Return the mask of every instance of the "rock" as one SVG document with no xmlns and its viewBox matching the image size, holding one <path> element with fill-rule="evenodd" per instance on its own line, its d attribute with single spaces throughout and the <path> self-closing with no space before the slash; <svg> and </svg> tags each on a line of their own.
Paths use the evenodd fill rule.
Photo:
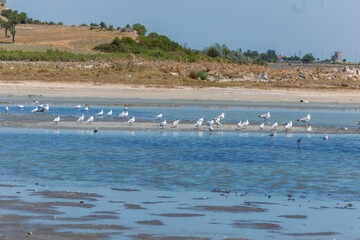
<svg viewBox="0 0 360 240">
<path fill-rule="evenodd" d="M 300 77 L 304 79 L 306 78 L 306 77 L 305 73 L 301 71 L 299 74 L 299 78 Z"/>
<path fill-rule="evenodd" d="M 179 76 L 179 74 L 175 72 L 168 72 L 172 75 L 175 76 Z"/>
</svg>

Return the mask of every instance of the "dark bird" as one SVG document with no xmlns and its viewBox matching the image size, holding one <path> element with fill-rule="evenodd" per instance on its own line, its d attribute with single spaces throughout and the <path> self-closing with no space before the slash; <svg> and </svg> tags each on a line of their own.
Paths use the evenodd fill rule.
<svg viewBox="0 0 360 240">
<path fill-rule="evenodd" d="M 298 146 L 299 150 L 300 149 L 300 145 L 302 140 L 302 138 L 301 138 L 297 140 Z"/>
<path fill-rule="evenodd" d="M 95 136 L 94 135 L 95 139 L 96 139 L 98 131 L 98 128 L 95 128 L 95 130 L 93 132 Z"/>
</svg>

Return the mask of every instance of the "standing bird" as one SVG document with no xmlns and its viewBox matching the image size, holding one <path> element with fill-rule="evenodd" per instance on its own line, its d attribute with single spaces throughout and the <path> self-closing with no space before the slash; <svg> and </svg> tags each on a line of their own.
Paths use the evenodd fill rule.
<svg viewBox="0 0 360 240">
<path fill-rule="evenodd" d="M 156 115 L 155 118 L 161 119 L 163 116 L 161 112 L 160 114 Z"/>
<path fill-rule="evenodd" d="M 162 120 L 164 121 L 160 122 L 160 126 L 163 130 L 165 128 L 163 127 L 167 124 L 166 120 Z"/>
<path fill-rule="evenodd" d="M 128 107 L 127 104 L 124 104 L 124 108 L 123 106 L 124 111 L 128 111 Z"/>
<path fill-rule="evenodd" d="M 178 120 L 176 120 L 172 123 L 172 127 L 175 128 L 177 128 L 180 122 L 179 118 Z"/>
<path fill-rule="evenodd" d="M 130 119 L 129 119 L 128 123 L 132 126 L 135 121 L 135 117 L 134 116 Z"/>
<path fill-rule="evenodd" d="M 291 129 L 293 125 L 292 121 L 290 121 L 290 122 L 286 124 L 285 129 L 287 131 Z"/>
<path fill-rule="evenodd" d="M 17 105 L 17 107 L 19 110 L 23 110 L 24 109 L 24 105 Z"/>
<path fill-rule="evenodd" d="M 83 122 L 85 118 L 83 113 L 78 119 L 77 122 Z"/>
<path fill-rule="evenodd" d="M 277 133 L 275 132 L 272 133 L 269 134 L 269 135 L 271 138 L 271 142 L 273 142 L 274 135 L 275 137 Z"/>
<path fill-rule="evenodd" d="M 297 140 L 298 146 L 299 150 L 300 149 L 300 145 L 302 140 L 302 138 L 301 138 Z"/>
<path fill-rule="evenodd" d="M 211 120 L 206 122 L 206 125 L 209 126 L 213 125 L 215 123 L 214 120 L 214 119 Z"/>
<path fill-rule="evenodd" d="M 278 123 L 276 122 L 272 125 L 271 129 L 276 129 L 278 127 Z"/>
<path fill-rule="evenodd" d="M 260 129 L 261 132 L 264 128 L 264 123 L 261 123 L 259 127 Z"/>
<path fill-rule="evenodd" d="M 77 105 L 76 108 L 79 109 L 81 108 L 81 105 Z"/>
<path fill-rule="evenodd" d="M 243 130 L 244 129 L 249 125 L 249 121 L 247 119 L 242 125 Z"/>
<path fill-rule="evenodd" d="M 194 125 L 195 128 L 201 128 L 199 127 L 203 124 L 202 123 L 201 121 L 197 121 Z"/>
<path fill-rule="evenodd" d="M 88 118 L 86 122 L 87 123 L 92 124 L 90 123 L 94 121 L 94 117 L 92 116 Z"/>
<path fill-rule="evenodd" d="M 45 116 L 45 113 L 49 111 L 50 107 L 49 104 L 46 104 L 45 107 L 43 107 L 37 110 L 37 112 L 41 112 L 44 113 Z"/>
<path fill-rule="evenodd" d="M 96 139 L 98 131 L 98 128 L 95 128 L 93 132 L 94 134 L 94 138 Z"/>
<path fill-rule="evenodd" d="M 118 115 L 120 116 L 118 117 L 122 118 L 126 118 L 128 115 L 128 111 L 124 111 Z"/>
<path fill-rule="evenodd" d="M 58 116 L 52 121 L 56 124 L 58 124 L 60 121 L 60 116 Z"/>
<path fill-rule="evenodd" d="M 211 124 L 209 127 L 209 132 L 213 132 L 214 130 L 213 126 Z"/>
<path fill-rule="evenodd" d="M 240 129 L 242 126 L 242 121 L 241 120 L 237 123 L 237 127 Z"/>
<path fill-rule="evenodd" d="M 311 117 L 310 113 L 309 115 L 308 113 L 307 116 L 303 118 L 299 119 L 296 120 L 299 122 L 303 122 L 306 126 L 307 124 L 307 122 L 310 121 Z"/>
<path fill-rule="evenodd" d="M 356 124 L 359 125 L 360 125 L 360 121 Z"/>
<path fill-rule="evenodd" d="M 107 114 L 108 117 L 111 117 L 113 113 L 113 111 L 111 109 Z"/>
<path fill-rule="evenodd" d="M 199 118 L 197 122 L 201 122 L 201 125 L 204 121 L 204 117 L 201 117 L 200 120 Z"/>
<path fill-rule="evenodd" d="M 218 129 L 221 124 L 220 119 L 218 118 L 216 118 L 214 122 L 217 127 Z"/>
<path fill-rule="evenodd" d="M 30 111 L 33 113 L 38 112 L 39 108 L 37 105 L 35 108 Z"/>
<path fill-rule="evenodd" d="M 8 113 L 9 111 L 9 107 L 7 105 L 5 108 L 5 113 Z"/>
<path fill-rule="evenodd" d="M 225 117 L 225 113 L 221 113 L 218 117 L 215 117 L 221 120 L 223 120 Z"/>
<path fill-rule="evenodd" d="M 267 119 L 271 117 L 271 116 L 270 112 L 266 112 L 268 113 L 257 116 L 261 118 L 263 118 L 266 122 Z"/>
<path fill-rule="evenodd" d="M 328 140 L 328 135 L 326 133 L 323 138 L 324 140 Z"/>
<path fill-rule="evenodd" d="M 312 130 L 312 126 L 310 124 L 308 128 L 307 127 L 307 131 L 309 134 Z"/>
<path fill-rule="evenodd" d="M 100 116 L 102 116 L 104 112 L 103 113 L 103 109 L 95 115 Z"/>
<path fill-rule="evenodd" d="M 84 111 L 88 111 L 89 110 L 89 106 L 86 104 L 85 103 Z"/>
</svg>

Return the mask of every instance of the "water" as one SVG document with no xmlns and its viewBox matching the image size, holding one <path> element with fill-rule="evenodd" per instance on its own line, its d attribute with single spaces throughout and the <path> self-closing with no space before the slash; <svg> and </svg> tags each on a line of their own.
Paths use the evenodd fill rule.
<svg viewBox="0 0 360 240">
<path fill-rule="evenodd" d="M 160 189 L 182 191 L 210 191 L 216 188 L 256 194 L 268 194 L 281 195 L 290 193 L 310 195 L 322 199 L 330 198 L 335 199 L 360 200 L 360 135 L 329 135 L 329 141 L 322 140 L 323 135 L 309 135 L 295 134 L 288 136 L 279 134 L 271 141 L 269 136 L 256 133 L 245 134 L 231 133 L 220 133 L 211 135 L 207 133 L 151 131 L 100 131 L 96 139 L 91 131 L 24 129 L 2 128 L 0 142 L 2 149 L 0 176 L 1 182 L 28 184 L 39 182 L 49 185 L 64 186 L 79 186 L 87 188 L 106 186 L 111 187 L 140 187 L 146 189 Z M 300 136 L 304 138 L 299 149 L 296 141 Z"/>
<path fill-rule="evenodd" d="M 357 127 L 357 122 L 360 121 L 360 114 L 359 109 L 355 108 L 347 109 L 329 109 L 301 108 L 295 108 L 273 107 L 266 108 L 260 107 L 234 107 L 218 108 L 201 106 L 183 107 L 185 106 L 169 107 L 139 106 L 135 106 L 129 108 L 129 117 L 134 116 L 138 119 L 155 120 L 155 116 L 162 112 L 163 118 L 170 121 L 177 119 L 192 121 L 196 122 L 201 116 L 209 120 L 223 113 L 227 114 L 223 122 L 237 122 L 240 120 L 244 121 L 247 119 L 252 123 L 258 123 L 262 121 L 258 115 L 271 111 L 270 123 L 279 122 L 287 122 L 291 120 L 297 125 L 296 120 L 304 117 L 308 114 L 312 114 L 311 124 L 326 126 Z M 108 111 L 113 110 L 113 117 L 117 117 L 123 110 L 120 106 L 102 106 L 92 105 L 87 113 L 81 109 L 79 111 L 75 106 L 60 104 L 51 106 L 48 114 L 56 116 L 58 115 L 65 116 L 80 117 L 82 113 L 86 117 L 94 116 L 103 109 L 105 116 Z M 21 115 L 30 114 L 34 106 L 30 105 L 26 105 L 24 110 L 19 110 L 14 106 L 9 106 L 11 114 Z M 4 109 L 6 105 L 0 105 L 0 109 Z"/>
</svg>

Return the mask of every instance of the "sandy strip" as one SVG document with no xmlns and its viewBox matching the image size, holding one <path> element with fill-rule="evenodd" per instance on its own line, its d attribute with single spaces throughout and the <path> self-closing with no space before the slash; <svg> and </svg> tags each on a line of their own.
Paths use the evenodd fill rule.
<svg viewBox="0 0 360 240">
<path fill-rule="evenodd" d="M 79 101 L 89 101 L 96 98 L 98 102 L 104 102 L 108 101 L 112 102 L 117 101 L 121 102 L 135 100 L 145 102 L 145 100 L 153 100 L 152 102 L 157 102 L 174 103 L 178 102 L 193 103 L 201 102 L 212 104 L 220 101 L 227 102 L 268 102 L 266 103 L 274 102 L 297 103 L 303 99 L 313 102 L 322 103 L 336 103 L 355 104 L 360 103 L 360 90 L 336 90 L 338 91 L 322 90 L 317 91 L 304 89 L 296 90 L 268 89 L 270 90 L 235 88 L 201 88 L 197 89 L 191 88 L 175 88 L 171 89 L 161 88 L 150 88 L 141 86 L 137 87 L 125 85 L 102 85 L 71 83 L 73 84 L 61 83 L 27 82 L 0 82 L 0 100 L 5 101 L 23 100 L 29 101 L 27 95 L 43 95 L 42 101 L 66 101 L 70 102 Z"/>
</svg>

